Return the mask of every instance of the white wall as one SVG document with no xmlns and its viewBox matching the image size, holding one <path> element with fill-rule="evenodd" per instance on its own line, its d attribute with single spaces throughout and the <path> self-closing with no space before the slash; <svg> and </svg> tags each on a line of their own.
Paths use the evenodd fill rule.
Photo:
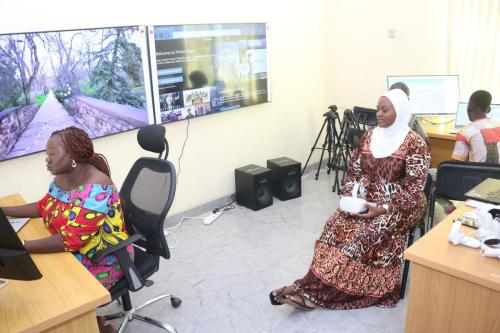
<svg viewBox="0 0 500 333">
<path fill-rule="evenodd" d="M 0 23 L 0 33 L 52 30 L 120 25 L 249 22 L 268 22 L 270 26 L 270 66 L 272 78 L 272 102 L 191 120 L 188 139 L 181 162 L 181 170 L 176 197 L 171 213 L 177 213 L 227 195 L 234 192 L 234 168 L 252 163 L 265 165 L 267 159 L 283 156 L 291 157 L 304 163 L 323 120 L 321 116 L 331 103 L 350 108 L 354 105 L 373 106 L 384 88 L 387 74 L 444 74 L 445 0 L 401 1 L 375 1 L 321 0 L 276 2 L 259 0 L 251 1 L 230 1 L 226 0 L 170 2 L 96 1 L 74 2 L 69 10 L 67 1 L 38 2 L 26 0 L 0 2 L 0 12 L 5 13 Z M 0 163 L 0 195 L 19 192 L 29 201 L 37 200 L 44 194 L 51 178 L 45 169 L 44 152 Z M 120 186 L 133 161 L 144 154 L 135 141 L 136 130 L 95 140 L 96 150 L 108 156 L 115 183 Z M 171 149 L 170 158 L 176 165 L 185 137 L 187 121 L 166 125 L 167 135 Z M 387 30 L 393 28 L 396 32 L 396 39 L 387 39 Z M 316 153 L 311 164 L 320 158 Z"/>
<path fill-rule="evenodd" d="M 381 1 L 371 0 L 358 1 L 336 0 L 327 2 L 327 23 L 329 39 L 329 50 L 330 58 L 328 70 L 330 78 L 329 84 L 332 100 L 340 106 L 351 108 L 355 105 L 374 108 L 380 95 L 387 89 L 387 75 L 441 75 L 446 74 L 447 22 L 447 0 L 385 0 Z M 395 39 L 388 38 L 389 29 L 395 31 Z"/>
<path fill-rule="evenodd" d="M 99 1 L 72 2 L 70 11 L 67 1 L 38 2 L 23 0 L 1 2 L 0 12 L 4 13 L 0 26 L 0 33 L 66 29 L 120 25 L 249 22 L 268 22 L 270 26 L 270 66 L 272 78 L 273 102 L 191 120 L 188 139 L 181 162 L 181 171 L 172 213 L 183 211 L 234 192 L 234 168 L 252 163 L 265 165 L 267 159 L 285 156 L 300 160 L 305 159 L 312 143 L 312 139 L 322 119 L 320 115 L 328 103 L 326 95 L 326 54 L 322 51 L 326 33 L 319 29 L 322 2 L 312 1 L 306 8 L 301 1 L 292 1 L 284 5 L 262 0 L 237 3 L 228 0 L 171 2 Z M 44 152 L 33 155 L 6 161 L 0 163 L 1 184 L 0 195 L 18 191 L 29 201 L 39 199 L 45 192 L 51 177 L 45 169 Z M 96 150 L 107 156 L 115 183 L 120 186 L 133 161 L 143 154 L 136 142 L 136 130 L 95 140 Z M 171 149 L 170 158 L 176 165 L 185 136 L 187 121 L 166 125 L 167 135 Z"/>
</svg>

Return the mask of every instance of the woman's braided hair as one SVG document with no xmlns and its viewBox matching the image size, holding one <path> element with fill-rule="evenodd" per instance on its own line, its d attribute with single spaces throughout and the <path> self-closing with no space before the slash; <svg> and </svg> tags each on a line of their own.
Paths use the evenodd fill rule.
<svg viewBox="0 0 500 333">
<path fill-rule="evenodd" d="M 110 170 L 108 162 L 104 155 L 96 153 L 95 154 L 93 144 L 87 133 L 83 130 L 75 126 L 71 126 L 63 129 L 54 131 L 50 136 L 58 135 L 60 136 L 66 151 L 76 162 L 83 163 L 89 163 L 96 167 L 100 171 L 104 173 L 110 177 Z"/>
</svg>

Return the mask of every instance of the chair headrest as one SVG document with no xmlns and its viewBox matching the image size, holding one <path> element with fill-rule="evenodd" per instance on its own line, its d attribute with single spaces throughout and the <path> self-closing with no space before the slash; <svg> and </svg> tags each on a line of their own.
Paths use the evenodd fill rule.
<svg viewBox="0 0 500 333">
<path fill-rule="evenodd" d="M 137 135 L 137 139 L 140 146 L 145 150 L 161 154 L 165 150 L 167 143 L 165 136 L 165 127 L 160 125 L 154 124 L 140 128 Z"/>
</svg>

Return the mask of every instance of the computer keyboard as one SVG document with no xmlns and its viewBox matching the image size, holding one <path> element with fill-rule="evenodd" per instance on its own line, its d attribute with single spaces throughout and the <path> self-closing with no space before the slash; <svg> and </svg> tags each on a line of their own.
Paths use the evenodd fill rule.
<svg viewBox="0 0 500 333">
<path fill-rule="evenodd" d="M 29 218 L 8 218 L 9 221 L 11 225 L 16 233 L 28 222 Z"/>
</svg>

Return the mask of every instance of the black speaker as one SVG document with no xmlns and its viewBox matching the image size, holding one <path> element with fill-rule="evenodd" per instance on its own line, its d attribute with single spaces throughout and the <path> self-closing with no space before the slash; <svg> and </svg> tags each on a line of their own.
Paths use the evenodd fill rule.
<svg viewBox="0 0 500 333">
<path fill-rule="evenodd" d="M 301 163 L 286 157 L 267 160 L 267 168 L 272 169 L 273 191 L 274 196 L 283 201 L 299 197 L 301 196 Z"/>
<path fill-rule="evenodd" d="M 251 164 L 246 166 L 235 169 L 236 199 L 237 203 L 255 211 L 266 207 L 272 205 L 273 201 L 272 188 L 272 175 L 271 170 L 263 167 Z"/>
</svg>

